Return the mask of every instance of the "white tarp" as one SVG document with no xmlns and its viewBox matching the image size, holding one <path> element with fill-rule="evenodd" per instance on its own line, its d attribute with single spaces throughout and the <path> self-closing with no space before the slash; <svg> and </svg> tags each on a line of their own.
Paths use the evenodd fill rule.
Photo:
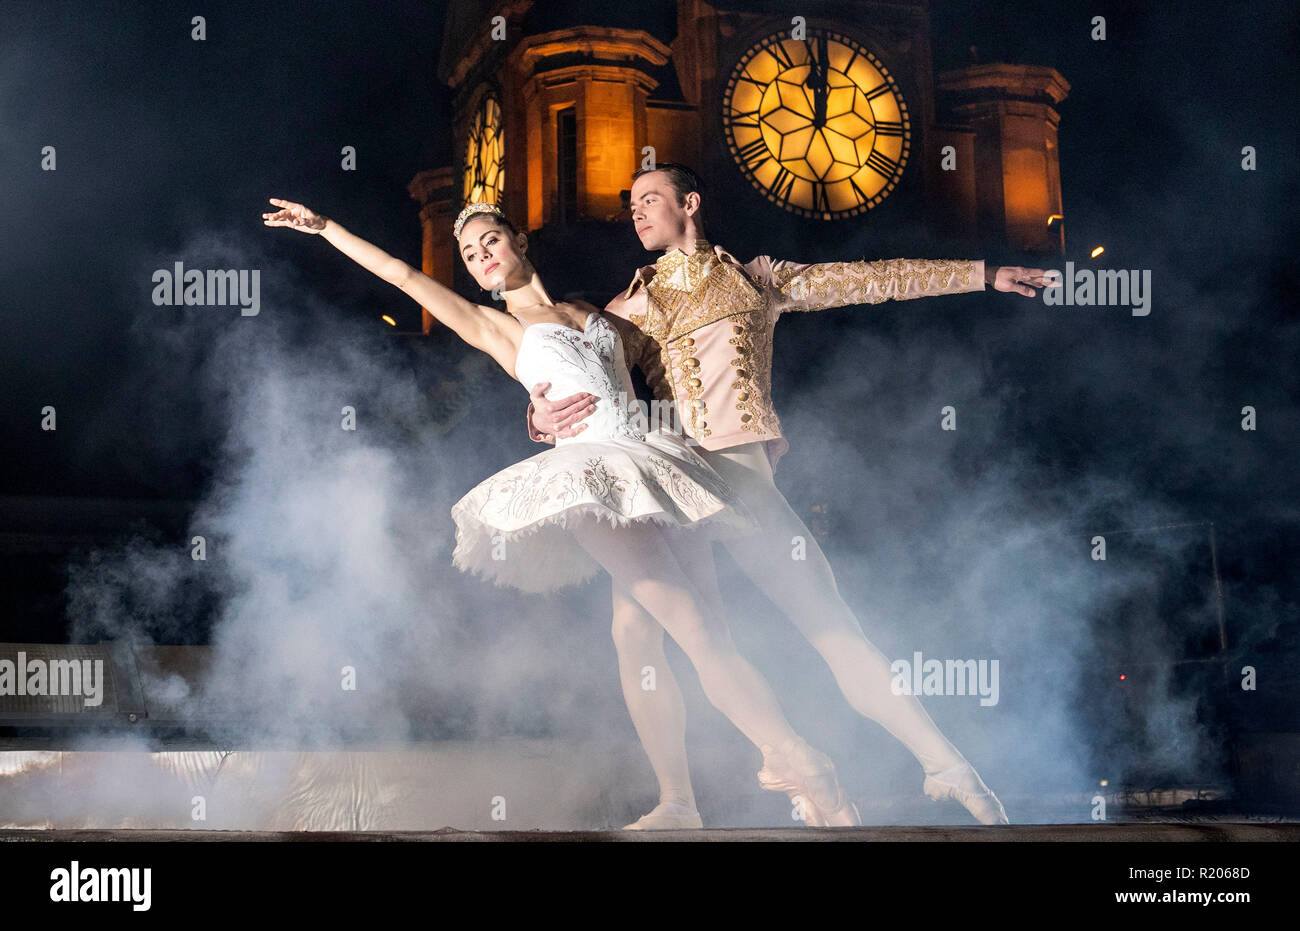
<svg viewBox="0 0 1300 931">
<path fill-rule="evenodd" d="M 0 828 L 170 828 L 266 830 L 432 830 L 447 826 L 470 830 L 589 829 L 619 827 L 617 814 L 606 811 L 605 791 L 628 778 L 606 745 L 559 741 L 506 739 L 432 742 L 393 749 L 334 750 L 0 750 Z"/>
</svg>

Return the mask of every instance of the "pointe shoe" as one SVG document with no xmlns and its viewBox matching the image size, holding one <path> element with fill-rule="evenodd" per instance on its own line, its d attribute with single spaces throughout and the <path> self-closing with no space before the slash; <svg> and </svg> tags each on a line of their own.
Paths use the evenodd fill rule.
<svg viewBox="0 0 1300 931">
<path fill-rule="evenodd" d="M 764 756 L 764 766 L 757 774 L 760 785 L 764 790 L 785 792 L 797 805 L 802 798 L 806 823 L 810 826 L 861 826 L 859 811 L 838 783 L 833 763 L 827 756 L 802 741 L 790 741 L 779 749 L 766 745 L 761 748 Z"/>
<path fill-rule="evenodd" d="M 656 830 L 697 829 L 702 828 L 702 820 L 697 810 L 693 807 L 673 802 L 662 802 L 649 812 L 632 823 L 624 826 L 623 830 Z"/>
<path fill-rule="evenodd" d="M 1009 820 L 1001 803 L 993 792 L 988 788 L 968 761 L 964 762 L 941 772 L 926 775 L 923 786 L 924 793 L 936 801 L 951 799 L 961 803 L 981 824 L 1010 824 Z"/>
</svg>

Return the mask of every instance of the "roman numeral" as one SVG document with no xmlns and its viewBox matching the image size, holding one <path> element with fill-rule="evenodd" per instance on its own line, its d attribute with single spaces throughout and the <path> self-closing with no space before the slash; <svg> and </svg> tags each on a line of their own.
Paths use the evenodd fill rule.
<svg viewBox="0 0 1300 931">
<path fill-rule="evenodd" d="M 766 143 L 761 136 L 739 149 L 739 154 L 743 162 L 752 169 L 759 163 L 766 159 L 770 154 Z"/>
<path fill-rule="evenodd" d="M 898 163 L 889 157 L 882 154 L 877 150 L 873 150 L 871 154 L 866 160 L 865 164 L 869 167 L 888 180 L 892 179 L 898 167 Z"/>
<path fill-rule="evenodd" d="M 859 205 L 869 203 L 869 196 L 858 186 L 853 178 L 849 178 L 848 181 L 854 192 L 856 198 Z"/>
<path fill-rule="evenodd" d="M 775 42 L 766 49 L 777 61 L 783 70 L 791 68 L 795 65 L 782 43 Z"/>
<path fill-rule="evenodd" d="M 820 34 L 813 36 L 809 36 L 803 43 L 805 54 L 810 63 L 826 69 L 829 65 L 829 56 L 828 41 L 825 35 Z"/>
<path fill-rule="evenodd" d="M 903 125 L 901 121 L 877 121 L 875 125 L 876 134 L 884 136 L 903 136 Z"/>
<path fill-rule="evenodd" d="M 867 100 L 869 101 L 891 91 L 888 82 L 883 82 L 871 91 L 865 94 Z"/>
<path fill-rule="evenodd" d="M 814 209 L 819 211 L 830 212 L 827 186 L 823 183 L 817 181 L 814 185 Z"/>
<path fill-rule="evenodd" d="M 782 200 L 788 200 L 796 177 L 783 166 L 771 186 L 772 193 L 778 198 Z"/>
</svg>

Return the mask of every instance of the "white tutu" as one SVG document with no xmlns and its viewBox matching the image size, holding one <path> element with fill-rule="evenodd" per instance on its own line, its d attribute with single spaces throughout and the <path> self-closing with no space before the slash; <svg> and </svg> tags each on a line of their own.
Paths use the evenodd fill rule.
<svg viewBox="0 0 1300 931">
<path fill-rule="evenodd" d="M 645 521 L 703 533 L 710 539 L 754 531 L 754 522 L 725 481 L 675 433 L 656 429 L 639 438 L 616 436 L 587 443 L 575 439 L 508 467 L 477 485 L 451 509 L 457 528 L 453 562 L 459 569 L 490 578 L 497 584 L 531 592 L 543 592 L 589 580 L 602 568 L 581 546 L 567 527 L 576 516 L 593 515 L 618 527 Z"/>
<path fill-rule="evenodd" d="M 583 421 L 587 428 L 574 437 L 558 439 L 555 447 L 508 467 L 477 485 L 451 508 L 458 536 L 452 562 L 459 568 L 527 592 L 544 592 L 589 580 L 601 567 L 578 543 L 571 530 L 573 520 L 591 515 L 616 527 L 647 521 L 706 534 L 710 538 L 755 530 L 756 524 L 725 480 L 676 433 L 663 428 L 648 431 L 639 417 L 619 333 L 602 312 L 591 312 L 583 331 L 552 321 L 527 325 L 519 346 L 515 375 L 524 386 L 550 381 L 552 399 L 586 391 L 598 398 L 595 411 Z"/>
</svg>

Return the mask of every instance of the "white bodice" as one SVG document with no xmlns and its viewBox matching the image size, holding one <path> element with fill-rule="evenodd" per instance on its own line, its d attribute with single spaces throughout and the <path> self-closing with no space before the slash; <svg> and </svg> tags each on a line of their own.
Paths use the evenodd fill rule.
<svg viewBox="0 0 1300 931">
<path fill-rule="evenodd" d="M 589 392 L 597 397 L 596 411 L 581 421 L 588 426 L 575 437 L 556 439 L 556 447 L 577 442 L 589 442 L 616 437 L 643 440 L 645 436 L 619 333 L 602 311 L 589 313 L 584 331 L 552 321 L 527 324 L 521 339 L 515 369 L 516 378 L 528 389 L 539 382 L 551 382 L 546 398 L 557 401 L 578 392 Z"/>
</svg>

